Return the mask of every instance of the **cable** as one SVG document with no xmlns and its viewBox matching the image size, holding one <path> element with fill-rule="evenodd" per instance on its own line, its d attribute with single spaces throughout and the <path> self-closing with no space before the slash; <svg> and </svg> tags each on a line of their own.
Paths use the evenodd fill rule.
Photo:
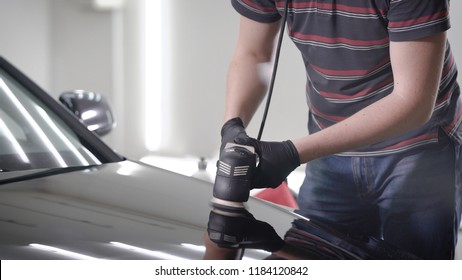
<svg viewBox="0 0 462 280">
<path fill-rule="evenodd" d="M 280 28 L 279 36 L 275 56 L 273 67 L 272 75 L 269 87 L 268 94 L 264 111 L 258 135 L 257 140 L 261 140 L 261 138 L 264 128 L 266 121 L 273 92 L 274 85 L 276 76 L 280 53 L 285 28 L 286 20 L 287 22 L 288 8 L 289 0 L 285 0 L 285 5 L 284 12 Z"/>
<path fill-rule="evenodd" d="M 275 57 L 273 66 L 272 75 L 269 87 L 267 99 L 259 131 L 258 135 L 257 140 L 261 140 L 261 137 L 263 132 L 267 117 L 272 96 L 277 70 L 282 43 L 288 12 L 288 5 L 290 0 L 285 0 L 285 5 L 283 17 L 281 22 L 278 41 L 276 49 Z M 242 259 L 245 252 L 245 248 L 240 248 L 237 252 L 236 259 Z"/>
</svg>

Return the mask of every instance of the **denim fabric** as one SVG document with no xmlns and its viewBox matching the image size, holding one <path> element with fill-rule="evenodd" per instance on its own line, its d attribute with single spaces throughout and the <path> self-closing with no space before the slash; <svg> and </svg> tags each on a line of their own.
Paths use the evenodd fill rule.
<svg viewBox="0 0 462 280">
<path fill-rule="evenodd" d="M 310 218 L 332 222 L 346 228 L 350 233 L 365 234 L 380 238 L 400 248 L 425 259 L 454 259 L 454 251 L 460 219 L 462 190 L 461 175 L 462 160 L 460 154 L 461 146 L 454 143 L 442 132 L 438 144 L 429 145 L 424 148 L 416 148 L 403 153 L 377 157 L 358 157 L 330 156 L 307 163 L 306 177 L 299 194 L 299 213 Z"/>
</svg>

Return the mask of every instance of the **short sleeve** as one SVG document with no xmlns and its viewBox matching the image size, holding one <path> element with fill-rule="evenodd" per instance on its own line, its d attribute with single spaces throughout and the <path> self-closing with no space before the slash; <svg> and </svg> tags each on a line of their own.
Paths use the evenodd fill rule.
<svg viewBox="0 0 462 280">
<path fill-rule="evenodd" d="M 278 11 L 276 5 L 275 0 L 231 0 L 232 5 L 237 12 L 246 17 L 259 22 L 265 23 L 269 23 L 277 21 L 281 18 L 281 16 Z"/>
<path fill-rule="evenodd" d="M 431 35 L 448 30 L 450 28 L 449 13 L 449 0 L 390 0 L 390 8 L 388 12 L 388 24 L 389 36 L 391 41 L 404 41 L 422 38 Z"/>
</svg>

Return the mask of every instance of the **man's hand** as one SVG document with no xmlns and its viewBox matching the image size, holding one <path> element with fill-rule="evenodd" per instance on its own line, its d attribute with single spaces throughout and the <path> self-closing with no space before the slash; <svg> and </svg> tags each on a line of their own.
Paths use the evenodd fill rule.
<svg viewBox="0 0 462 280">
<path fill-rule="evenodd" d="M 221 130 L 221 143 L 220 152 L 222 151 L 227 143 L 234 143 L 235 138 L 249 138 L 245 130 L 244 125 L 241 119 L 239 118 L 234 118 L 229 120 L 223 125 L 223 126 Z"/>
<path fill-rule="evenodd" d="M 259 163 L 253 177 L 253 188 L 276 188 L 283 182 L 292 171 L 300 165 L 300 160 L 299 155 L 293 143 L 289 140 L 281 142 L 265 142 L 248 137 L 246 138 L 236 138 L 234 142 L 241 145 L 254 146 L 259 157 Z"/>
</svg>

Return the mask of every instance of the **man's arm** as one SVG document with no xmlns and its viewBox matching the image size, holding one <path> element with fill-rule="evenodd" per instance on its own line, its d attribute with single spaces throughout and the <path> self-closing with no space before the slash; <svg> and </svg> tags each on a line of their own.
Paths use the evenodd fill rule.
<svg viewBox="0 0 462 280">
<path fill-rule="evenodd" d="M 279 29 L 279 22 L 271 23 L 261 23 L 254 21 L 242 16 L 240 22 L 240 27 L 238 41 L 229 67 L 228 74 L 227 91 L 225 113 L 225 121 L 239 116 L 243 121 L 245 126 L 247 126 L 264 97 L 267 89 L 269 72 L 266 69 L 272 60 L 274 41 Z"/>
<path fill-rule="evenodd" d="M 435 103 L 442 71 L 446 40 L 446 33 L 439 33 L 419 40 L 404 42 L 391 42 L 390 47 L 391 63 L 394 75 L 394 89 L 391 94 L 361 110 L 347 119 L 321 131 L 298 139 L 292 140 L 298 152 L 302 163 L 324 156 L 347 151 L 397 135 L 418 127 L 428 121 L 431 116 Z"/>
</svg>

